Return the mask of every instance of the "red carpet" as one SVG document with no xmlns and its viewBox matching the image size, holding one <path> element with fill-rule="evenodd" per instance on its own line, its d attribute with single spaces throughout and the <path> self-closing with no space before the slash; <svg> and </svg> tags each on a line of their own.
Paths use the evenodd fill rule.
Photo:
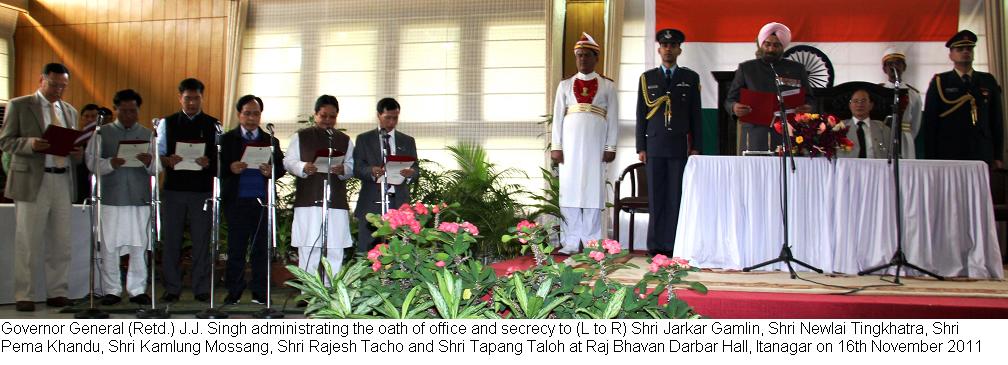
<svg viewBox="0 0 1008 365">
<path fill-rule="evenodd" d="M 704 295 L 687 290 L 678 290 L 677 295 L 696 309 L 698 313 L 711 318 L 734 319 L 840 319 L 844 318 L 873 319 L 898 318 L 913 319 L 948 318 L 1008 318 L 1008 299 L 935 296 L 884 296 L 862 295 L 804 294 L 728 291 L 711 291 Z M 533 266 L 534 260 L 530 257 L 521 257 L 491 264 L 498 276 L 507 275 L 508 271 L 520 270 Z M 556 261 L 562 261 L 566 256 L 559 256 Z"/>
</svg>

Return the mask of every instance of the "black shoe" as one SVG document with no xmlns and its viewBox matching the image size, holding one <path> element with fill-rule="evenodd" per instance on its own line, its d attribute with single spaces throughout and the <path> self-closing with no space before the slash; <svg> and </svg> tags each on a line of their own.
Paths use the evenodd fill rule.
<svg viewBox="0 0 1008 365">
<path fill-rule="evenodd" d="M 121 302 L 121 297 L 120 297 L 116 295 L 109 294 L 107 294 L 101 299 L 100 304 L 105 306 L 109 306 L 117 304 Z"/>
<path fill-rule="evenodd" d="M 35 306 L 34 302 L 28 301 L 17 301 L 16 304 L 16 311 L 23 312 L 31 312 L 35 311 Z"/>
<path fill-rule="evenodd" d="M 55 297 L 46 299 L 46 305 L 50 307 L 65 307 L 71 305 L 71 303 L 69 299 L 65 297 Z"/>
<path fill-rule="evenodd" d="M 170 303 L 177 302 L 180 298 L 178 294 L 168 293 L 166 293 L 162 295 L 161 299 L 163 302 Z"/>
<path fill-rule="evenodd" d="M 129 299 L 130 302 L 141 305 L 150 305 L 152 301 L 150 296 L 146 294 L 140 294 L 135 296 L 134 296 Z"/>
<path fill-rule="evenodd" d="M 211 296 L 207 293 L 203 293 L 201 294 L 196 294 L 194 295 L 194 299 L 201 302 L 208 302 L 210 297 Z"/>
<path fill-rule="evenodd" d="M 239 303 L 240 302 L 241 294 L 239 293 L 229 293 L 225 298 L 223 301 L 224 306 L 225 305 L 234 305 Z"/>
<path fill-rule="evenodd" d="M 253 293 L 252 297 L 251 302 L 255 304 L 265 305 L 267 302 L 267 296 L 264 294 L 257 294 Z"/>
</svg>

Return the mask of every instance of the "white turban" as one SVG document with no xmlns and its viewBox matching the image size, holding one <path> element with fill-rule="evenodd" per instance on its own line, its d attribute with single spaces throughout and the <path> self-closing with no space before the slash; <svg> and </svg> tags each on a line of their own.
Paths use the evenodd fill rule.
<svg viewBox="0 0 1008 365">
<path fill-rule="evenodd" d="M 772 22 L 765 25 L 760 29 L 757 40 L 759 46 L 771 35 L 776 35 L 785 49 L 787 48 L 791 40 L 791 32 L 789 28 L 781 23 Z"/>
</svg>

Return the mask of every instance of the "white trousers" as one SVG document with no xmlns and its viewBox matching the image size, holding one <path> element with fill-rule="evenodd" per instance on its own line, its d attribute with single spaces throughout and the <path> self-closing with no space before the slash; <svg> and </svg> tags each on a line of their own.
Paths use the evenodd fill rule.
<svg viewBox="0 0 1008 365">
<path fill-rule="evenodd" d="M 63 297 L 68 296 L 68 282 L 71 246 L 70 241 L 70 211 L 71 207 L 69 179 L 67 174 L 44 173 L 39 192 L 34 202 L 15 201 L 15 217 L 16 223 L 15 234 L 14 271 L 15 275 L 14 296 L 16 301 L 38 301 L 46 298 Z M 45 272 L 46 294 L 40 297 L 34 290 L 33 267 L 42 263 L 38 256 L 43 256 Z"/>
<path fill-rule="evenodd" d="M 299 259 L 299 267 L 311 273 L 317 273 L 319 266 L 321 254 L 321 247 L 298 247 Z M 327 259 L 331 266 L 334 274 L 338 272 L 341 268 L 344 255 L 344 248 L 338 248 L 330 247 L 327 251 Z M 325 285 L 331 285 L 326 276 L 322 278 L 325 280 Z"/>
<path fill-rule="evenodd" d="M 120 256 L 125 255 L 129 255 L 128 268 L 126 278 L 126 296 L 130 297 L 146 293 L 147 277 L 147 271 L 145 259 L 146 247 L 134 246 L 106 247 L 109 245 L 103 243 L 103 250 L 101 254 L 102 259 L 101 274 L 102 287 L 97 292 L 122 296 L 123 289 L 120 277 Z"/>
<path fill-rule="evenodd" d="M 564 218 L 561 224 L 561 236 L 560 240 L 562 247 L 559 252 L 563 254 L 572 254 L 580 251 L 580 245 L 586 243 L 591 240 L 598 240 L 602 239 L 602 234 L 601 209 L 568 207 L 561 207 L 561 212 Z"/>
</svg>

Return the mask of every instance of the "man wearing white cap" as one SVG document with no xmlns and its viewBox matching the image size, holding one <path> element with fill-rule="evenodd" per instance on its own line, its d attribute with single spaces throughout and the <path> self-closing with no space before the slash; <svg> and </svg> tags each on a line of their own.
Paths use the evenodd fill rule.
<svg viewBox="0 0 1008 365">
<path fill-rule="evenodd" d="M 553 114 L 551 158 L 559 164 L 560 195 L 559 203 L 563 217 L 560 254 L 571 254 L 579 252 L 579 244 L 602 238 L 601 214 L 605 200 L 604 164 L 614 160 L 618 125 L 617 88 L 613 81 L 596 73 L 595 68 L 599 58 L 600 47 L 588 34 L 584 33 L 574 48 L 575 62 L 579 72 L 575 76 L 560 82 L 557 88 Z"/>
<path fill-rule="evenodd" d="M 914 159 L 916 155 L 915 150 L 915 140 L 920 128 L 923 105 L 920 93 L 916 88 L 906 82 L 903 76 L 907 66 L 905 54 L 893 48 L 889 48 L 884 53 L 882 57 L 883 70 L 889 79 L 879 85 L 888 88 L 893 88 L 897 73 L 901 79 L 900 88 L 907 91 L 906 96 L 901 96 L 900 105 L 902 120 L 901 127 L 893 126 L 892 130 L 902 130 L 901 157 L 907 159 Z"/>
<path fill-rule="evenodd" d="M 808 73 L 802 64 L 782 58 L 783 52 L 791 42 L 791 30 L 783 24 L 772 22 L 762 27 L 757 38 L 757 58 L 739 64 L 725 101 L 724 108 L 730 113 L 740 118 L 752 113 L 752 106 L 739 102 L 741 89 L 748 89 L 753 91 L 777 93 L 775 70 L 782 82 L 781 91 L 786 95 L 801 89 L 805 91 L 805 104 L 796 108 L 796 112 L 810 112 L 812 101 L 811 88 L 808 82 Z M 739 151 L 766 151 L 779 144 L 782 138 L 775 132 L 771 134 L 770 120 L 749 123 L 740 121 Z"/>
</svg>

